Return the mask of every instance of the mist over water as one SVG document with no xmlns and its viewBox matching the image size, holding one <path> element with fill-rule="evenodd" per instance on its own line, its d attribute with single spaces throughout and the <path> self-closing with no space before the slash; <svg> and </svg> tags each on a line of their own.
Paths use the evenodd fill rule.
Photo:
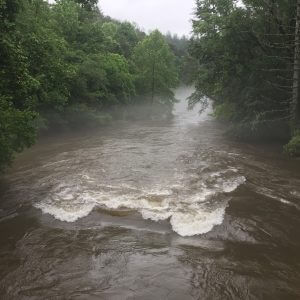
<svg viewBox="0 0 300 300">
<path fill-rule="evenodd" d="M 223 219 L 228 200 L 226 194 L 221 201 L 217 196 L 231 192 L 241 184 L 245 182 L 245 178 L 234 167 L 224 165 L 216 166 L 211 170 L 211 158 L 201 161 L 191 157 L 196 146 L 197 138 L 197 133 L 192 131 L 201 123 L 209 120 L 209 110 L 199 117 L 198 110 L 187 111 L 185 98 L 192 92 L 188 89 L 178 90 L 177 97 L 182 100 L 175 107 L 174 112 L 175 116 L 172 121 L 165 121 L 142 123 L 126 124 L 123 130 L 119 129 L 108 136 L 104 136 L 102 142 L 95 146 L 89 147 L 92 142 L 88 141 L 83 148 L 77 149 L 73 155 L 67 161 L 60 157 L 56 157 L 56 166 L 59 170 L 50 190 L 46 197 L 37 202 L 34 206 L 62 221 L 73 222 L 88 215 L 92 210 L 98 207 L 108 211 L 125 210 L 138 211 L 144 219 L 149 219 L 154 221 L 169 220 L 173 230 L 183 236 L 191 236 L 208 232 L 216 225 L 221 224 Z M 75 165 L 80 158 L 80 173 L 67 171 L 70 165 Z M 48 184 L 48 178 L 41 178 L 39 184 Z M 194 170 L 204 169 L 200 176 L 195 174 Z"/>
<path fill-rule="evenodd" d="M 123 121 L 100 130 L 78 135 L 72 134 L 44 140 L 20 156 L 2 184 L 1 207 L 0 284 L 0 294 L 5 295 L 10 299 L 130 299 L 300 299 L 300 209 L 300 164 L 285 160 L 274 146 L 252 146 L 231 141 L 224 137 L 223 124 L 217 124 L 210 116 L 210 107 L 200 116 L 197 108 L 188 112 L 186 99 L 194 89 L 185 87 L 177 90 L 175 97 L 181 101 L 175 105 L 173 120 L 151 120 Z"/>
</svg>

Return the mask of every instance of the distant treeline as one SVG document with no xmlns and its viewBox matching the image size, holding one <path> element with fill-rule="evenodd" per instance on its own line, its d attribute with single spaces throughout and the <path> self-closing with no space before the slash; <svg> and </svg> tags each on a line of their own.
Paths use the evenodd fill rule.
<svg viewBox="0 0 300 300">
<path fill-rule="evenodd" d="M 160 110 L 170 110 L 175 100 L 173 90 L 183 78 L 192 79 L 189 65 L 194 65 L 193 60 L 187 53 L 188 41 L 187 37 L 179 38 L 170 34 L 164 36 L 157 30 L 148 35 L 143 32 L 135 25 L 128 22 L 120 22 L 103 15 L 97 5 L 97 0 L 57 0 L 53 5 L 43 0 L 0 0 L 0 172 L 11 162 L 14 154 L 33 144 L 38 133 L 53 130 L 59 131 L 65 128 L 93 127 L 112 121 L 111 111 L 121 112 L 124 107 L 128 107 L 132 104 L 145 103 L 150 107 L 154 104 L 160 106 Z"/>
<path fill-rule="evenodd" d="M 228 121 L 232 124 L 231 133 L 239 138 L 265 139 L 278 139 L 291 140 L 285 148 L 290 154 L 300 154 L 300 124 L 299 75 L 300 65 L 299 61 L 300 53 L 299 25 L 300 19 L 300 0 L 245 0 L 241 1 L 229 0 L 204 0 L 196 2 L 196 11 L 193 23 L 193 36 L 191 42 L 191 53 L 198 63 L 198 74 L 196 82 L 196 92 L 190 99 L 190 106 L 200 101 L 205 107 L 208 98 L 213 100 L 215 117 Z"/>
</svg>

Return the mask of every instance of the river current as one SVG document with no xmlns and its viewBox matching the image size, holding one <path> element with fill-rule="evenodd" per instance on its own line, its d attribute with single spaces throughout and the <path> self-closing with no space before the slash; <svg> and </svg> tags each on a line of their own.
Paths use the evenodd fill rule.
<svg viewBox="0 0 300 300">
<path fill-rule="evenodd" d="M 195 299 L 300 299 L 300 161 L 288 159 L 282 155 L 280 146 L 274 144 L 256 145 L 232 141 L 224 135 L 225 128 L 211 117 L 209 108 L 199 116 L 197 107 L 191 111 L 187 110 L 186 98 L 192 93 L 192 88 L 179 88 L 175 94 L 180 103 L 175 104 L 173 120 L 121 121 L 99 130 L 61 135 L 45 139 L 19 156 L 13 166 L 0 183 L 0 299 L 7 299 Z"/>
</svg>

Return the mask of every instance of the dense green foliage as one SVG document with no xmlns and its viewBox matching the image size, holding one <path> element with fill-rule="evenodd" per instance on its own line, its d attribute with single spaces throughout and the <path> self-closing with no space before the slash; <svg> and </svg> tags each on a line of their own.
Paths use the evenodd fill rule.
<svg viewBox="0 0 300 300">
<path fill-rule="evenodd" d="M 24 147 L 31 145 L 34 141 L 35 133 L 33 121 L 35 114 L 32 110 L 34 100 L 33 93 L 37 90 L 38 84 L 31 75 L 28 68 L 28 60 L 20 43 L 21 34 L 16 30 L 14 21 L 20 5 L 19 1 L 13 0 L 6 2 L 2 0 L 0 3 L 0 96 L 0 169 L 9 163 L 15 151 L 22 151 Z"/>
<path fill-rule="evenodd" d="M 172 103 L 174 99 L 172 90 L 178 83 L 178 76 L 174 55 L 161 34 L 157 30 L 148 36 L 131 23 L 117 21 L 102 15 L 95 0 L 57 0 L 53 5 L 44 0 L 0 0 L 0 172 L 12 161 L 14 154 L 33 144 L 38 133 L 42 131 L 59 131 L 66 128 L 94 127 L 108 122 L 112 119 L 107 110 L 113 108 L 115 112 L 121 106 L 147 101 L 151 103 L 153 94 L 161 99 L 166 99 Z M 151 63 L 153 59 L 157 62 L 154 74 L 155 91 L 149 87 L 149 77 L 153 70 Z"/>
<path fill-rule="evenodd" d="M 287 154 L 291 156 L 300 156 L 300 132 L 294 134 L 294 135 L 287 145 L 284 146 L 284 149 Z"/>
<path fill-rule="evenodd" d="M 150 34 L 147 38 L 138 43 L 133 57 L 137 71 L 140 75 L 137 79 L 137 84 L 140 93 L 150 94 L 152 102 L 156 101 L 164 103 L 172 103 L 174 100 L 174 96 L 172 88 L 176 87 L 178 81 L 174 54 L 171 52 L 167 43 L 160 32 L 156 30 Z"/>
<path fill-rule="evenodd" d="M 198 61 L 189 53 L 190 39 L 184 35 L 180 37 L 176 34 L 172 35 L 170 32 L 165 35 L 165 39 L 175 56 L 176 61 L 176 65 L 178 69 L 180 82 L 187 85 L 193 84 L 196 78 L 197 74 L 198 66 Z"/>
<path fill-rule="evenodd" d="M 196 18 L 193 22 L 193 36 L 191 42 L 191 52 L 199 64 L 196 85 L 197 90 L 190 99 L 191 106 L 199 101 L 206 105 L 208 99 L 212 99 L 215 110 L 215 116 L 232 124 L 232 133 L 239 137 L 282 138 L 289 139 L 290 134 L 293 81 L 293 74 L 295 39 L 296 0 L 268 0 L 264 1 L 250 0 L 239 1 L 229 0 L 202 0 L 197 2 Z"/>
</svg>

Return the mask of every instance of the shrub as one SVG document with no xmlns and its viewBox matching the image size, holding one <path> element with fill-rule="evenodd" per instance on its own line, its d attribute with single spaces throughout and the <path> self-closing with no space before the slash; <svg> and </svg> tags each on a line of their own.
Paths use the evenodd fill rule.
<svg viewBox="0 0 300 300">
<path fill-rule="evenodd" d="M 290 156 L 300 156 L 300 132 L 298 131 L 292 138 L 287 145 L 284 146 L 284 152 Z"/>
</svg>

